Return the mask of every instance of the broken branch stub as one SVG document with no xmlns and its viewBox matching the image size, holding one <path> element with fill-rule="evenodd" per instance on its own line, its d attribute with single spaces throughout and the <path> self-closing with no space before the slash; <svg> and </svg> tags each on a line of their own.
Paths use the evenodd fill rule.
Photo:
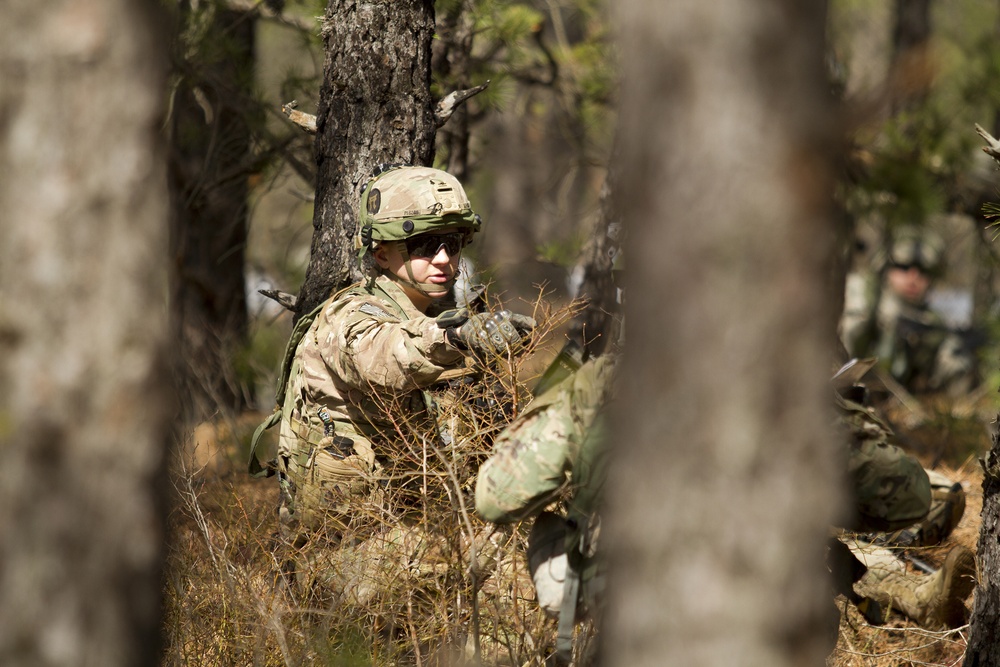
<svg viewBox="0 0 1000 667">
<path fill-rule="evenodd" d="M 975 126 L 977 133 L 987 142 L 988 146 L 983 147 L 983 151 L 992 157 L 996 161 L 1000 164 L 1000 142 L 995 138 L 981 126 L 977 123 Z"/>
<path fill-rule="evenodd" d="M 282 105 L 282 112 L 294 123 L 307 132 L 315 135 L 317 131 L 316 116 L 295 110 L 298 102 L 294 100 L 292 102 Z"/>
<path fill-rule="evenodd" d="M 439 101 L 436 108 L 435 113 L 436 122 L 439 127 L 445 124 L 454 112 L 464 101 L 486 89 L 489 85 L 491 81 L 487 80 L 486 82 L 478 86 L 468 89 L 453 91 Z"/>
</svg>

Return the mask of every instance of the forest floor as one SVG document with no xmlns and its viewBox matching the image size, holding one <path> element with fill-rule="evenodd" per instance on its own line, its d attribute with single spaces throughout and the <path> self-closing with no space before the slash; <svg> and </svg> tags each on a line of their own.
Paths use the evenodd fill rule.
<svg viewBox="0 0 1000 667">
<path fill-rule="evenodd" d="M 164 666 L 326 664 L 331 665 L 434 664 L 442 662 L 419 652 L 404 659 L 379 659 L 380 646 L 369 631 L 358 630 L 379 616 L 371 614 L 349 621 L 290 598 L 278 583 L 280 560 L 275 554 L 278 494 L 276 481 L 249 478 L 245 466 L 248 437 L 264 415 L 251 414 L 200 425 L 188 439 L 171 475 L 177 500 L 169 521 L 170 537 L 165 589 Z M 959 543 L 975 551 L 978 542 L 982 501 L 982 471 L 979 460 L 989 450 L 996 408 L 991 397 L 965 416 L 955 417 L 948 406 L 926 405 L 927 421 L 915 428 L 901 427 L 910 415 L 904 409 L 886 411 L 900 442 L 928 468 L 934 468 L 964 486 L 967 508 L 958 527 L 943 545 L 919 552 L 919 558 L 937 567 L 951 547 Z M 853 606 L 841 597 L 835 601 L 842 614 L 838 643 L 826 662 L 829 667 L 884 667 L 900 665 L 960 665 L 963 659 L 969 626 L 933 633 L 894 613 L 883 626 L 870 626 Z M 550 649 L 555 626 L 528 603 L 514 613 L 477 609 L 477 622 L 494 628 L 493 648 L 506 659 L 488 660 L 488 645 L 481 646 L 484 664 L 541 665 Z M 524 584 L 523 565 L 513 564 L 513 588 Z M 456 619 L 456 605 L 452 600 L 440 613 L 443 619 Z M 517 555 L 524 545 L 513 541 L 506 548 Z M 513 596 L 521 600 L 531 600 L 530 588 Z M 417 627 L 412 633 L 438 631 Z M 468 609 L 458 610 L 467 621 Z M 965 603 L 971 609 L 972 595 Z"/>
<path fill-rule="evenodd" d="M 952 480 L 962 484 L 966 498 L 965 512 L 957 528 L 941 545 L 914 551 L 913 555 L 935 567 L 940 566 L 951 547 L 962 545 L 976 552 L 981 522 L 983 470 L 980 461 L 989 451 L 996 420 L 995 394 L 991 394 L 961 416 L 953 414 L 951 404 L 943 401 L 921 401 L 927 418 L 920 426 L 906 427 L 906 422 L 913 415 L 898 405 L 887 405 L 885 411 L 900 444 L 917 458 L 925 468 L 936 470 Z M 893 611 L 884 625 L 874 626 L 867 623 L 854 606 L 840 596 L 836 602 L 841 611 L 841 623 L 837 646 L 827 661 L 828 667 L 885 667 L 907 665 L 954 667 L 963 663 L 969 630 L 968 625 L 941 632 L 929 631 Z M 964 602 L 971 612 L 974 593 Z M 908 563 L 908 572 L 918 572 Z"/>
</svg>

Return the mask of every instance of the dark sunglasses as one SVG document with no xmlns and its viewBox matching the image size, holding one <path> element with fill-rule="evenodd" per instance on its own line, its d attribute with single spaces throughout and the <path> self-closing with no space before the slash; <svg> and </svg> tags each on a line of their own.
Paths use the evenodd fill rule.
<svg viewBox="0 0 1000 667">
<path fill-rule="evenodd" d="M 408 254 L 411 258 L 433 258 L 444 248 L 449 256 L 456 256 L 465 245 L 465 234 L 460 232 L 443 234 L 425 234 L 406 239 L 404 243 Z"/>
<path fill-rule="evenodd" d="M 915 263 L 904 264 L 900 263 L 892 263 L 892 268 L 900 270 L 906 272 L 913 268 L 915 268 L 920 272 L 924 274 L 928 274 L 929 272 L 927 268 L 919 264 Z"/>
</svg>

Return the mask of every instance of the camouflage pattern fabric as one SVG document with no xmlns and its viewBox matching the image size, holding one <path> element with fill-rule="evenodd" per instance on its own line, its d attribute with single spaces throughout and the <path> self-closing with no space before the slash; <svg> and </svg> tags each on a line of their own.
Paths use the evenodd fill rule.
<svg viewBox="0 0 1000 667">
<path fill-rule="evenodd" d="M 840 322 L 841 337 L 849 353 L 857 357 L 877 356 L 882 366 L 907 389 L 916 392 L 945 391 L 955 396 L 971 391 L 975 370 L 974 358 L 960 335 L 949 329 L 941 317 L 926 304 L 911 304 L 886 290 L 881 290 L 874 277 L 852 276 L 848 281 L 844 312 Z"/>
<path fill-rule="evenodd" d="M 530 403 L 522 414 L 497 437 L 490 458 L 480 468 L 476 488 L 476 510 L 487 520 L 499 523 L 509 523 L 538 514 L 571 485 L 579 487 L 582 480 L 570 480 L 570 473 L 593 424 L 610 399 L 616 360 L 608 355 L 585 363 L 578 371 Z"/>
<path fill-rule="evenodd" d="M 348 528 L 359 528 L 358 507 L 380 503 L 379 472 L 385 457 L 392 457 L 396 430 L 393 413 L 408 420 L 429 419 L 422 390 L 436 383 L 446 371 L 464 366 L 464 355 L 446 342 L 443 329 L 413 306 L 401 289 L 390 279 L 381 275 L 371 286 L 358 285 L 332 297 L 299 343 L 286 393 L 278 444 L 279 478 L 282 490 L 281 523 L 287 538 L 323 528 L 334 538 Z"/>
<path fill-rule="evenodd" d="M 848 475 L 855 496 L 856 524 L 850 528 L 862 532 L 898 530 L 918 522 L 927 516 L 931 505 L 931 485 L 927 474 L 918 462 L 891 443 L 892 432 L 873 410 L 835 393 L 835 403 L 839 412 L 839 425 L 845 430 L 848 443 Z"/>
<path fill-rule="evenodd" d="M 554 616 L 564 610 L 563 597 L 567 570 L 571 567 L 580 574 L 577 619 L 588 613 L 593 618 L 599 613 L 605 580 L 597 551 L 600 526 L 598 507 L 604 481 L 606 442 L 603 413 L 612 399 L 617 356 L 606 355 L 585 363 L 574 373 L 534 400 L 520 416 L 497 438 L 491 456 L 480 468 L 476 488 L 476 510 L 489 521 L 507 523 L 539 515 L 529 535 L 528 560 L 539 603 L 543 610 Z M 563 498 L 566 516 L 541 510 Z"/>
</svg>

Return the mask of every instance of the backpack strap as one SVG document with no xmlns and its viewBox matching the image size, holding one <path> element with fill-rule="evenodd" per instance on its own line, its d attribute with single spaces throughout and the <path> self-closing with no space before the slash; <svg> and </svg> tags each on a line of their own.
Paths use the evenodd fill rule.
<svg viewBox="0 0 1000 667">
<path fill-rule="evenodd" d="M 262 465 L 256 454 L 257 447 L 264 432 L 280 422 L 282 411 L 280 405 L 256 428 L 251 440 L 249 459 L 248 471 L 251 476 L 257 478 L 266 478 L 274 475 L 276 471 L 276 466 L 274 461 L 268 461 L 266 465 Z"/>
<path fill-rule="evenodd" d="M 365 284 L 355 284 L 335 293 L 297 321 L 285 348 L 275 393 L 276 407 L 272 412 L 256 429 L 251 439 L 248 468 L 249 474 L 253 477 L 269 477 L 275 474 L 278 463 L 273 459 L 262 465 L 257 456 L 257 449 L 265 431 L 280 423 L 285 409 L 285 400 L 289 381 L 296 371 L 295 364 L 298 345 L 322 310 L 332 301 L 347 293 L 366 294 L 377 294 L 388 303 L 401 319 L 408 319 L 404 310 L 376 281 L 372 280 Z"/>
<path fill-rule="evenodd" d="M 567 567 L 565 575 L 562 603 L 560 608 L 556 641 L 556 649 L 555 656 L 558 664 L 567 665 L 571 663 L 576 615 L 576 609 L 579 595 L 580 581 L 580 571 L 579 564 L 575 563 L 574 552 L 578 554 L 578 548 L 572 552 L 567 549 Z"/>
<path fill-rule="evenodd" d="M 270 415 L 256 428 L 251 440 L 248 468 L 249 475 L 256 478 L 269 477 L 275 474 L 276 468 L 276 461 L 272 460 L 262 465 L 257 456 L 257 448 L 265 431 L 280 423 L 283 412 L 287 387 L 295 365 L 295 356 L 299 343 L 327 302 L 325 302 L 319 305 L 298 320 L 287 343 L 283 356 L 275 393 L 276 406 Z"/>
</svg>

